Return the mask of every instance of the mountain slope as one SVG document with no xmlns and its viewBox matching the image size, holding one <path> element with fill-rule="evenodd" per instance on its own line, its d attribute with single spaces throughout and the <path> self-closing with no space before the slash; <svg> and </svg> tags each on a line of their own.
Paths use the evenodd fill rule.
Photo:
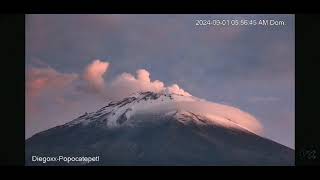
<svg viewBox="0 0 320 180">
<path fill-rule="evenodd" d="M 234 108 L 205 102 L 192 96 L 185 96 L 169 93 L 162 93 L 145 92 L 135 94 L 120 101 L 113 102 L 93 113 L 87 113 L 68 123 L 37 134 L 26 140 L 26 165 L 33 165 L 294 165 L 294 150 L 259 136 L 257 130 L 259 126 L 253 117 L 246 113 Z M 32 156 L 45 157 L 50 156 L 99 156 L 99 162 L 92 162 L 88 164 L 81 162 L 52 162 L 44 163 L 32 161 Z"/>
</svg>

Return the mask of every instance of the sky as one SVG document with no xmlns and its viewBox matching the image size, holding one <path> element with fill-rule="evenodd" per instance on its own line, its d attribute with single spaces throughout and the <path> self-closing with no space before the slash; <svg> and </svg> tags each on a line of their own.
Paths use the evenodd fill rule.
<svg viewBox="0 0 320 180">
<path fill-rule="evenodd" d="M 233 106 L 249 113 L 261 122 L 264 130 L 263 136 L 294 149 L 294 139 L 295 113 L 294 70 L 295 63 L 294 50 L 295 45 L 294 32 L 294 15 L 194 15 L 190 14 L 182 15 L 166 15 L 162 14 L 154 15 L 62 15 L 26 15 L 26 121 L 26 139 L 37 132 L 71 121 L 85 112 L 94 111 L 111 99 L 116 99 L 129 92 L 124 92 L 128 85 L 128 80 L 134 80 L 130 87 L 136 90 L 147 90 L 152 90 L 164 88 L 185 93 L 214 102 Z M 196 19 L 253 19 L 258 20 L 269 19 L 285 21 L 285 26 L 196 26 Z"/>
</svg>

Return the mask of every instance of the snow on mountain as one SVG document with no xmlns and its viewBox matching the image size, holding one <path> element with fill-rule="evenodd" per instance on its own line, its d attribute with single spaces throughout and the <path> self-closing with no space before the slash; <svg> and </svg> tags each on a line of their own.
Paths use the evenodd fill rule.
<svg viewBox="0 0 320 180">
<path fill-rule="evenodd" d="M 224 105 L 214 103 L 189 95 L 184 95 L 163 91 L 159 93 L 151 92 L 145 92 L 135 93 L 119 101 L 112 101 L 102 108 L 95 112 L 87 113 L 66 124 L 66 126 L 71 126 L 77 124 L 87 125 L 89 123 L 96 120 L 99 121 L 104 121 L 106 126 L 111 128 L 123 125 L 133 125 L 135 122 L 130 121 L 130 117 L 135 114 L 141 114 L 145 113 L 166 115 L 173 114 L 178 117 L 194 116 L 192 117 L 201 116 L 207 121 L 202 122 L 194 118 L 188 119 L 199 123 L 208 125 L 213 124 L 231 128 L 245 129 L 246 130 L 256 134 L 260 134 L 262 129 L 260 123 L 251 115 L 236 108 Z"/>
<path fill-rule="evenodd" d="M 258 135 L 261 131 L 262 127 L 258 121 L 251 115 L 236 108 L 203 100 L 187 94 L 179 94 L 165 91 L 159 93 L 149 92 L 135 93 L 119 101 L 112 101 L 97 111 L 84 114 L 68 123 L 39 133 L 26 140 L 26 165 L 145 165 L 294 165 L 294 150 Z M 100 156 L 100 161 L 91 163 L 75 162 L 67 163 L 62 161 L 44 163 L 31 160 L 34 156 L 45 157 L 56 157 L 63 156 L 67 157 Z"/>
</svg>

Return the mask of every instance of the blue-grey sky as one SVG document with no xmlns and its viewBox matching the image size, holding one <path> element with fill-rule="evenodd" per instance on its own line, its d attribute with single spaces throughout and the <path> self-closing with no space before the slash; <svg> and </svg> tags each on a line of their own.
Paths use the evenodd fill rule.
<svg viewBox="0 0 320 180">
<path fill-rule="evenodd" d="M 137 69 L 145 69 L 149 71 L 152 80 L 160 80 L 167 84 L 175 83 L 194 96 L 212 101 L 237 107 L 255 116 L 262 124 L 264 128 L 264 136 L 294 149 L 294 94 L 294 68 L 295 64 L 294 49 L 295 45 L 294 32 L 294 15 L 189 15 L 26 15 L 26 72 L 35 67 L 47 67 L 59 73 L 68 75 L 72 79 L 72 74 L 82 74 L 86 66 L 95 59 L 99 59 L 109 62 L 110 66 L 105 77 L 106 81 L 111 80 L 121 73 L 126 72 L 134 74 Z M 196 20 L 201 19 L 249 19 L 260 20 L 265 19 L 282 20 L 286 24 L 281 26 L 196 26 Z M 26 126 L 27 131 L 37 124 L 47 124 L 50 118 L 44 119 L 44 115 L 40 116 L 32 115 L 27 109 Z M 59 116 L 66 109 L 61 109 L 42 104 L 43 112 L 50 112 Z M 80 108 L 69 113 L 65 118 L 77 116 L 79 112 L 85 110 Z M 39 131 L 48 126 L 37 126 L 32 132 Z M 99 104 L 92 104 L 93 107 Z"/>
</svg>

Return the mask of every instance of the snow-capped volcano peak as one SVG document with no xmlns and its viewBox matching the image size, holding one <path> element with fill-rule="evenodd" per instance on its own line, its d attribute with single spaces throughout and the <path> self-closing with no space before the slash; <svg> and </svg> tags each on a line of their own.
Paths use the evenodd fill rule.
<svg viewBox="0 0 320 180">
<path fill-rule="evenodd" d="M 133 116 L 141 114 L 150 114 L 158 116 L 172 116 L 178 121 L 184 123 L 195 123 L 201 125 L 217 125 L 229 128 L 235 128 L 245 130 L 259 134 L 262 128 L 259 122 L 251 115 L 236 108 L 220 104 L 210 102 L 190 95 L 171 93 L 167 91 L 155 92 L 146 91 L 148 92 L 141 92 L 135 93 L 119 101 L 112 101 L 102 108 L 95 112 L 85 114 L 66 124 L 68 126 L 78 124 L 86 125 L 94 121 L 103 122 L 107 127 L 111 128 L 126 125 L 135 125 L 135 121 L 131 120 Z"/>
<path fill-rule="evenodd" d="M 252 165 L 257 164 L 261 165 L 278 163 L 283 164 L 293 164 L 294 151 L 284 146 L 259 136 L 261 127 L 258 121 L 249 114 L 232 107 L 210 102 L 188 95 L 160 92 L 139 92 L 117 101 L 108 102 L 105 106 L 95 112 L 87 113 L 68 123 L 37 134 L 26 141 L 27 146 L 26 155 L 28 164 L 37 164 L 30 159 L 35 154 L 43 154 L 52 157 L 66 153 L 68 156 L 72 151 L 74 156 L 82 156 L 87 153 L 98 154 L 102 160 L 96 164 L 109 165 L 117 165 L 121 164 L 128 165 L 143 165 L 147 163 L 157 164 L 188 165 L 200 164 L 211 165 L 224 165 L 234 161 L 239 164 Z"/>
</svg>

